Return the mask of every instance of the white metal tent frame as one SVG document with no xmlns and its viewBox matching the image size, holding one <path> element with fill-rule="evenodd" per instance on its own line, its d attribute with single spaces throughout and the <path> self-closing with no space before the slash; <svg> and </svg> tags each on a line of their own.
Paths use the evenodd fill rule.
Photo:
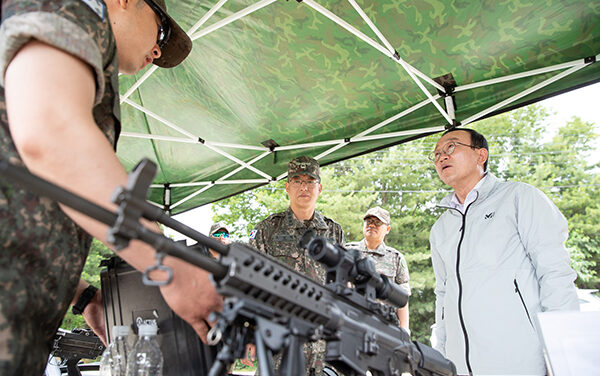
<svg viewBox="0 0 600 376">
<path fill-rule="evenodd" d="M 448 126 L 440 126 L 372 135 L 373 132 L 425 106 L 432 105 L 444 118 L 450 126 L 456 125 L 452 96 L 456 92 L 464 91 L 508 81 L 555 72 L 559 73 L 468 118 L 460 121 L 461 127 L 474 122 L 524 97 L 572 74 L 594 62 L 594 59 L 582 58 L 564 63 L 455 87 L 449 93 L 446 88 L 404 61 L 355 0 L 347 0 L 379 39 L 381 43 L 375 41 L 313 0 L 302 0 L 302 2 L 380 52 L 402 67 L 427 98 L 389 118 L 349 138 L 299 144 L 282 145 L 271 148 L 260 146 L 207 141 L 202 135 L 193 134 L 168 120 L 129 99 L 130 95 L 142 85 L 156 70 L 158 66 L 152 66 L 120 99 L 121 104 L 126 104 L 140 111 L 171 129 L 181 133 L 182 137 L 165 136 L 127 132 L 122 132 L 120 136 L 147 139 L 157 141 L 195 144 L 209 149 L 236 163 L 240 166 L 215 181 L 164 184 L 154 184 L 151 188 L 165 189 L 165 204 L 156 206 L 171 210 L 216 185 L 231 184 L 266 184 L 286 178 L 287 171 L 274 178 L 253 166 L 256 162 L 277 151 L 300 149 L 327 146 L 332 146 L 314 158 L 318 160 L 335 151 L 349 144 L 367 141 L 433 133 L 445 130 Z M 278 0 L 261 0 L 213 24 L 198 31 L 228 0 L 219 0 L 187 33 L 193 41 L 203 37 L 233 22 L 273 3 Z M 178 187 L 198 187 L 197 191 L 172 204 L 170 197 L 170 189 Z M 258 154 L 250 160 L 244 161 L 223 150 L 223 148 L 253 150 Z M 231 176 L 246 168 L 259 175 L 261 179 L 227 180 Z M 438 93 L 433 94 L 428 91 L 424 84 L 432 86 Z M 437 102 L 443 98 L 446 110 Z M 600 61 L 600 53 L 594 58 Z"/>
</svg>

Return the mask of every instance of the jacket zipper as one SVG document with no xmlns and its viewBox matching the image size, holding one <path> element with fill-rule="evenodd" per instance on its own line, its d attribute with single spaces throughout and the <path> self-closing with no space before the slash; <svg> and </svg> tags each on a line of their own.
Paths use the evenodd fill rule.
<svg viewBox="0 0 600 376">
<path fill-rule="evenodd" d="M 529 313 L 523 297 L 520 291 L 516 278 L 512 281 L 514 281 L 515 288 L 515 292 L 517 293 L 520 299 L 527 316 L 528 319 L 530 323 L 535 332 L 535 328 L 533 324 Z"/>
<path fill-rule="evenodd" d="M 455 210 L 462 216 L 462 223 L 461 227 L 459 231 L 462 231 L 457 247 L 456 271 L 458 287 L 458 309 L 459 319 L 465 342 L 465 359 L 468 371 L 470 376 L 474 375 L 473 374 L 469 358 L 469 340 L 468 335 L 464 321 L 462 310 L 462 281 L 460 275 L 459 269 L 460 261 L 460 250 L 462 242 L 464 238 L 466 222 L 466 215 L 468 210 L 473 203 L 478 199 L 478 194 L 474 201 L 469 204 L 465 209 L 464 215 L 460 210 L 450 207 L 438 206 L 443 208 Z"/>
</svg>

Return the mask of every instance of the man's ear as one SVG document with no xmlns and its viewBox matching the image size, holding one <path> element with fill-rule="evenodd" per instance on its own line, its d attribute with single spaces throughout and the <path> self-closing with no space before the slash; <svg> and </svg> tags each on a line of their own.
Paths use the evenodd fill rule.
<svg viewBox="0 0 600 376">
<path fill-rule="evenodd" d="M 479 149 L 478 164 L 482 164 L 480 165 L 483 166 L 487 160 L 489 156 L 488 150 L 485 149 L 485 148 L 481 148 Z"/>
<path fill-rule="evenodd" d="M 386 228 L 386 235 L 389 234 L 390 230 L 391 230 L 391 226 L 389 225 L 387 225 Z"/>
<path fill-rule="evenodd" d="M 323 188 L 321 183 L 319 183 L 318 186 L 318 193 L 320 194 L 322 192 L 322 188 Z"/>
</svg>

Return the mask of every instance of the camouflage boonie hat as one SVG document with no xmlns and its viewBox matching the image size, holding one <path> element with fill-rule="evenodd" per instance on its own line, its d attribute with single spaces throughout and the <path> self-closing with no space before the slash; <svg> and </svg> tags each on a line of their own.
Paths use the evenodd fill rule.
<svg viewBox="0 0 600 376">
<path fill-rule="evenodd" d="M 218 230 L 223 229 L 227 231 L 228 234 L 230 232 L 228 227 L 225 222 L 221 221 L 218 222 L 213 224 L 210 229 L 209 234 L 210 235 L 214 234 Z"/>
<path fill-rule="evenodd" d="M 391 222 L 390 215 L 388 211 L 378 206 L 375 207 L 370 209 L 369 208 L 363 218 L 363 220 L 364 220 L 369 217 L 375 217 L 377 218 L 385 224 L 389 226 Z"/>
<path fill-rule="evenodd" d="M 288 179 L 301 175 L 307 175 L 312 177 L 320 181 L 320 173 L 319 162 L 312 158 L 305 156 L 301 156 L 290 161 L 288 165 Z"/>
<path fill-rule="evenodd" d="M 157 14 L 161 20 L 167 19 L 170 26 L 170 32 L 163 30 L 169 33 L 167 41 L 161 48 L 161 57 L 153 61 L 154 64 L 160 67 L 167 68 L 175 67 L 183 61 L 189 54 L 192 48 L 192 41 L 182 28 L 169 16 L 166 10 L 165 0 L 144 0 L 149 7 Z"/>
</svg>

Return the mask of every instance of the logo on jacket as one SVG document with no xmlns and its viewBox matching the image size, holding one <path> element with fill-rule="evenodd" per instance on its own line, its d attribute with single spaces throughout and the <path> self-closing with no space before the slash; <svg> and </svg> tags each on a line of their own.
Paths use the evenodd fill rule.
<svg viewBox="0 0 600 376">
<path fill-rule="evenodd" d="M 495 212 L 493 212 L 486 214 L 484 217 L 484 219 L 490 219 L 494 217 Z"/>
<path fill-rule="evenodd" d="M 255 229 L 251 231 L 249 237 L 250 239 L 254 239 L 256 237 L 257 231 L 256 229 Z"/>
</svg>

